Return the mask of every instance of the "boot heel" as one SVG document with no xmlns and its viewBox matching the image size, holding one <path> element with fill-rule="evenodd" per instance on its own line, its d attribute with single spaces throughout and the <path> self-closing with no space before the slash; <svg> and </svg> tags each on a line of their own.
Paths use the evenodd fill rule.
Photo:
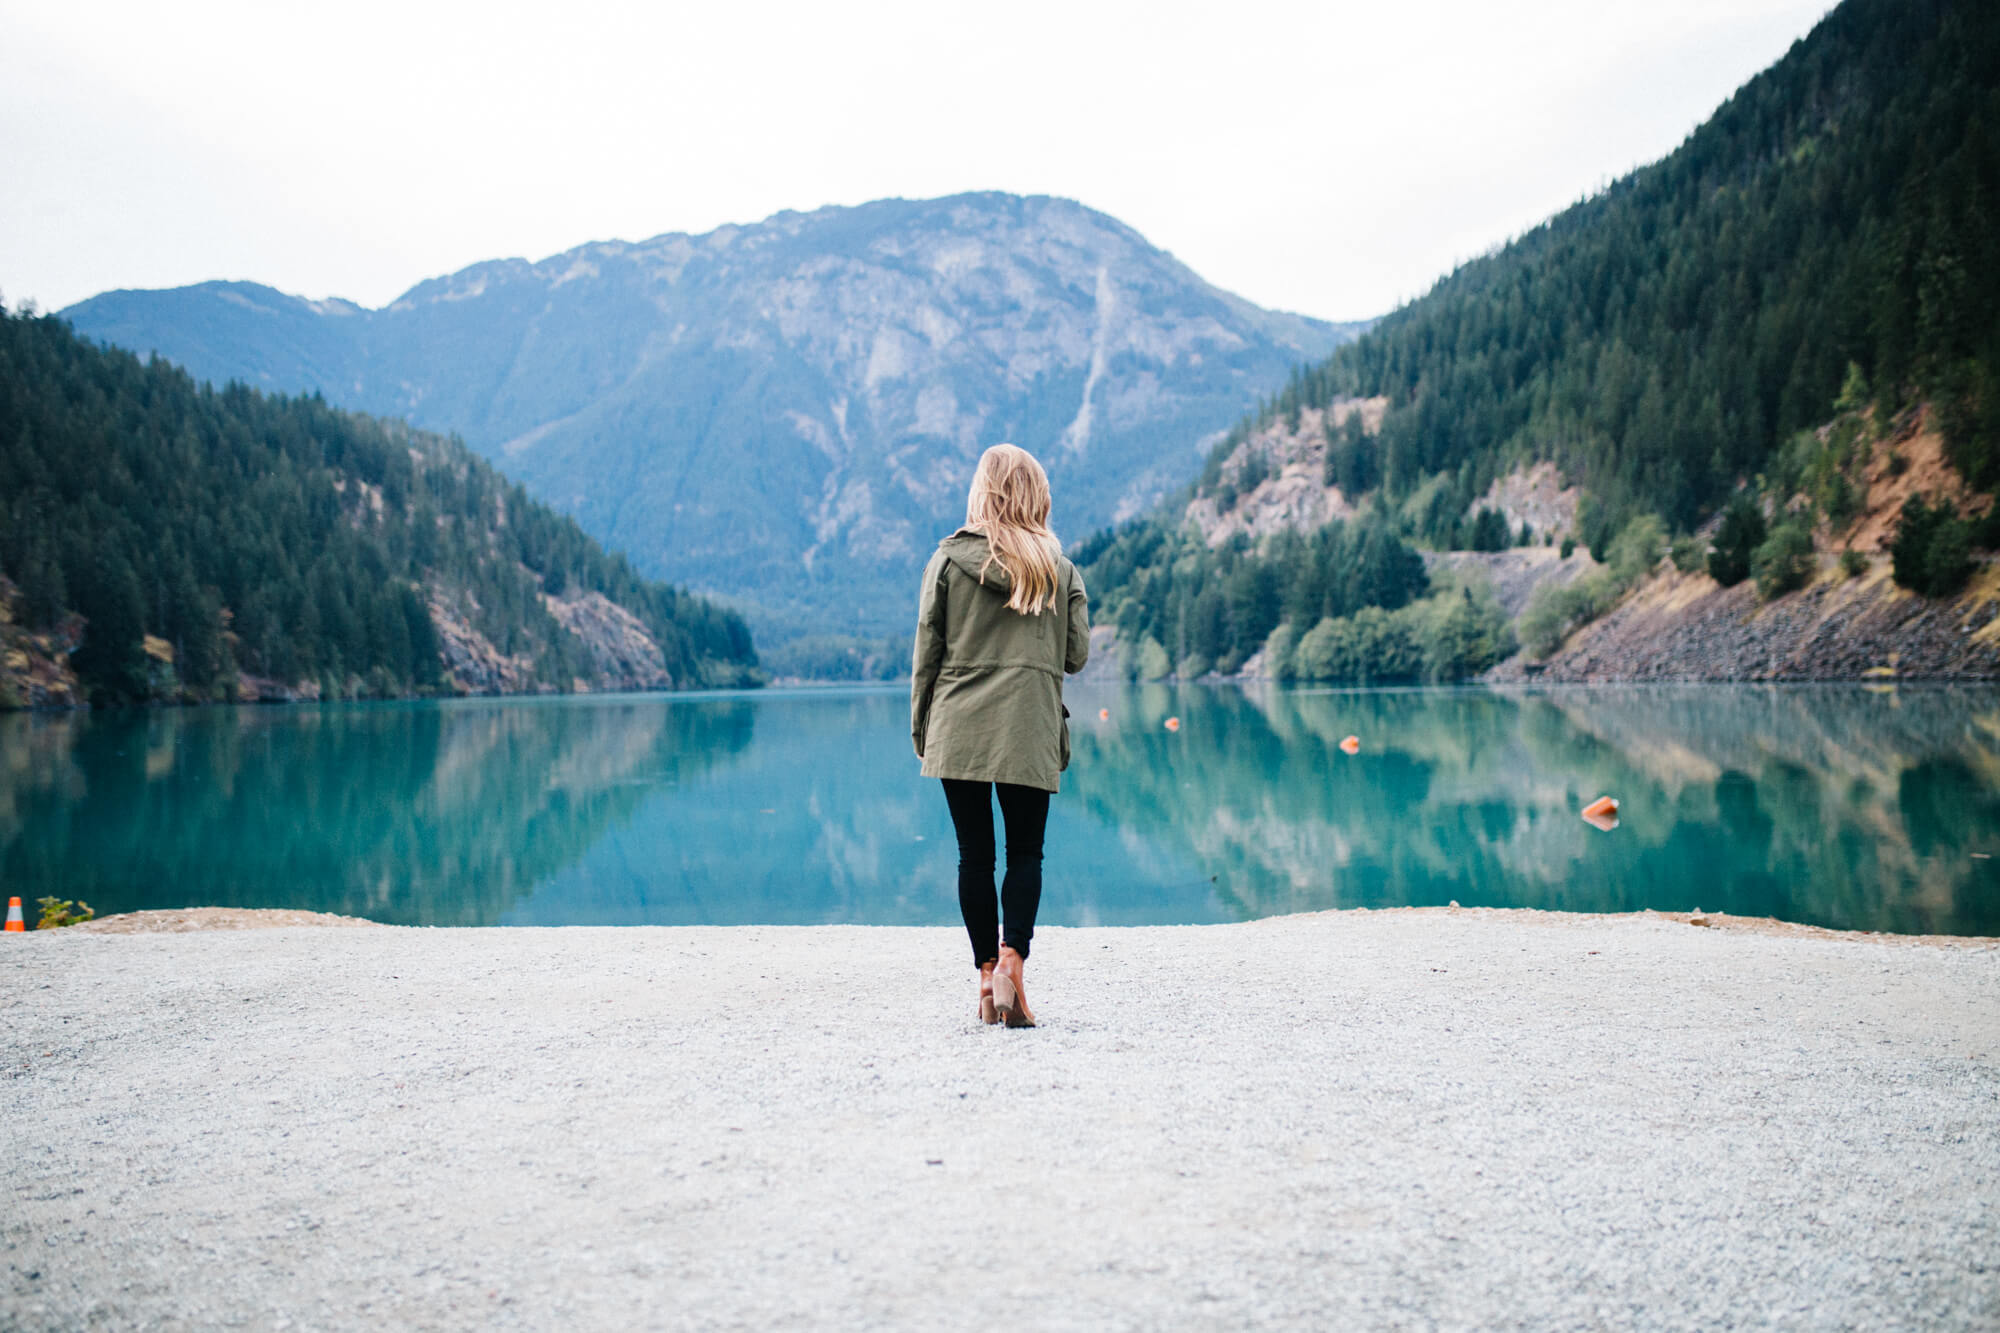
<svg viewBox="0 0 2000 1333">
<path fill-rule="evenodd" d="M 993 979 L 993 994 L 992 1003 L 997 1012 L 998 1018 L 1009 1026 L 1018 1026 L 1019 1000 L 1018 993 L 1011 979 L 1003 972 L 996 969 Z"/>
</svg>

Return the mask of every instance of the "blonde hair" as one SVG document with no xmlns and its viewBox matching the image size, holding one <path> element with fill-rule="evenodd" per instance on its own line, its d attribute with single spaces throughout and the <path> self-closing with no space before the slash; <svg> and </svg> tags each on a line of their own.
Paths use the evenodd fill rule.
<svg viewBox="0 0 2000 1333">
<path fill-rule="evenodd" d="M 968 495 L 965 528 L 985 535 L 989 543 L 988 565 L 997 559 L 1013 583 L 1007 606 L 1022 615 L 1040 614 L 1056 601 L 1061 547 L 1047 520 L 1051 507 L 1051 493 L 1044 469 L 1030 453 L 1008 442 L 987 448 L 979 461 Z"/>
</svg>

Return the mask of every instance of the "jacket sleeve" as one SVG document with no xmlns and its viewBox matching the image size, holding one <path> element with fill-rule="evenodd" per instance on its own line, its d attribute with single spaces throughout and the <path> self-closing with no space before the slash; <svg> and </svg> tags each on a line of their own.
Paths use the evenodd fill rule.
<svg viewBox="0 0 2000 1333">
<path fill-rule="evenodd" d="M 1067 633 L 1064 668 L 1067 673 L 1076 673 L 1086 665 L 1089 655 L 1089 636 L 1090 630 L 1087 595 L 1081 575 L 1071 566 L 1067 610 Z"/>
<path fill-rule="evenodd" d="M 947 559 L 941 552 L 933 556 L 925 569 L 914 641 L 911 680 L 911 729 L 913 748 L 920 759 L 924 754 L 928 720 L 934 689 L 945 655 Z"/>
</svg>

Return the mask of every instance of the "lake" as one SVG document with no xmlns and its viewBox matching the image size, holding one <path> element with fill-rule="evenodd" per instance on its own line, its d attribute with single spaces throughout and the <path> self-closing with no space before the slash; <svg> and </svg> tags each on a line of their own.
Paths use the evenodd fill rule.
<svg viewBox="0 0 2000 1333">
<path fill-rule="evenodd" d="M 1737 687 L 1332 691 L 1150 686 L 1070 687 L 1075 759 L 1051 811 L 1043 923 L 1079 925 L 1219 922 L 1327 908 L 1460 904 L 1592 911 L 1704 908 L 1850 929 L 2000 935 L 2000 692 L 1990 688 Z M 908 745 L 905 687 L 0 716 L 0 883 L 30 904 L 43 895 L 86 900 L 101 913 L 192 905 L 301 908 L 421 925 L 792 923 L 955 924 L 955 844 L 938 784 L 920 778 Z M 1620 800 L 1619 826 L 1602 832 L 1578 815 L 1600 793 Z"/>
</svg>

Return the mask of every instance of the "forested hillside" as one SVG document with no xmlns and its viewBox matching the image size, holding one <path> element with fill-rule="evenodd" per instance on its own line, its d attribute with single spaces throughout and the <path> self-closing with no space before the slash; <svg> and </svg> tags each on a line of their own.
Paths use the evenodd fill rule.
<svg viewBox="0 0 2000 1333">
<path fill-rule="evenodd" d="M 639 577 L 628 565 L 452 441 L 328 407 L 322 400 L 198 386 L 183 369 L 84 342 L 59 318 L 0 313 L 0 619 L 11 657 L 69 659 L 91 699 L 102 701 L 316 697 L 748 683 L 757 661 L 741 620 L 700 599 Z M 26 695 L 16 681 L 6 704 L 61 701 Z"/>
<path fill-rule="evenodd" d="M 1583 490 L 1568 533 L 1534 532 L 1537 542 L 1571 534 L 1612 566 L 1615 538 L 1627 533 L 1623 573 L 1604 576 L 1549 613 L 1555 636 L 1650 569 L 1674 534 L 1691 534 L 1737 496 L 1716 570 L 1720 582 L 1771 573 L 1767 596 L 1810 577 L 1815 544 L 1830 561 L 1867 488 L 1863 473 L 1921 421 L 1937 428 L 1958 481 L 1987 492 L 2000 476 L 2000 6 L 1969 0 L 1846 0 L 1772 68 L 1748 82 L 1675 152 L 1440 281 L 1434 289 L 1294 379 L 1218 448 L 1194 493 L 1214 509 L 1259 484 L 1268 461 L 1250 442 L 1261 432 L 1323 431 L 1325 504 L 1433 548 L 1510 546 L 1523 535 L 1479 507 L 1498 479 L 1545 460 Z M 1240 661 L 1279 603 L 1299 635 L 1346 611 L 1337 599 L 1309 608 L 1313 542 L 1209 543 L 1184 531 L 1185 497 L 1149 521 L 1090 548 L 1103 566 L 1093 586 L 1124 604 L 1132 625 L 1211 625 L 1207 637 Z M 1990 532 L 1946 514 L 1937 543 L 1942 578 L 1896 566 L 1899 582 L 1933 595 L 1964 581 L 1963 545 Z M 1230 592 L 1272 562 L 1273 597 L 1251 603 Z M 1682 542 L 1700 565 L 1709 536 Z M 1384 405 L 1375 421 L 1352 409 L 1362 400 Z"/>
</svg>

